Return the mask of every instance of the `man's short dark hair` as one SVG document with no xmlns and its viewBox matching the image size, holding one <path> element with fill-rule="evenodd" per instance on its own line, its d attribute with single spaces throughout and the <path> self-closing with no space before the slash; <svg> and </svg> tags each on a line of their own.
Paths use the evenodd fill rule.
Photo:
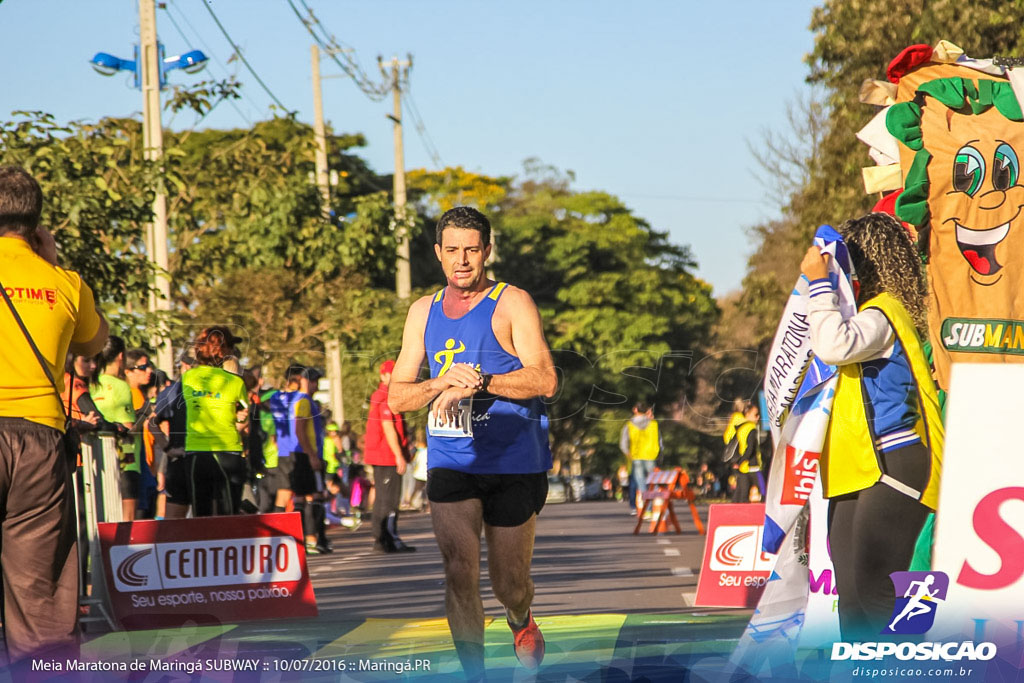
<svg viewBox="0 0 1024 683">
<path fill-rule="evenodd" d="M 490 244 L 491 234 L 491 226 L 486 216 L 474 208 L 466 206 L 459 206 L 446 211 L 438 221 L 436 231 L 436 241 L 437 245 L 442 245 L 442 232 L 449 227 L 474 230 L 480 232 L 483 246 Z"/>
<path fill-rule="evenodd" d="M 306 367 L 298 364 L 294 364 L 289 366 L 285 374 L 285 382 L 297 381 L 302 378 L 306 378 Z"/>
<path fill-rule="evenodd" d="M 646 413 L 651 409 L 651 405 L 646 401 L 641 400 L 637 402 L 634 406 L 634 411 L 640 414 Z"/>
<path fill-rule="evenodd" d="M 42 191 L 37 181 L 21 167 L 12 165 L 0 166 L 0 235 L 12 233 L 22 237 L 28 237 L 34 233 L 38 227 L 42 206 Z"/>
<path fill-rule="evenodd" d="M 148 358 L 150 354 L 145 349 L 139 348 L 134 348 L 125 352 L 125 367 L 126 369 L 134 367 L 143 357 Z"/>
</svg>

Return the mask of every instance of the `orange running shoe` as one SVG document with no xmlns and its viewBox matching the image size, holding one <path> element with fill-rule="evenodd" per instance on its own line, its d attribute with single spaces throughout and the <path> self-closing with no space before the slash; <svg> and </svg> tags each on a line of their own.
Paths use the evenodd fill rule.
<svg viewBox="0 0 1024 683">
<path fill-rule="evenodd" d="M 532 610 L 529 610 L 526 624 L 518 629 L 507 619 L 509 625 L 514 635 L 514 648 L 516 656 L 520 663 L 528 669 L 535 670 L 539 668 L 545 653 L 545 642 L 542 634 L 532 616 Z"/>
</svg>

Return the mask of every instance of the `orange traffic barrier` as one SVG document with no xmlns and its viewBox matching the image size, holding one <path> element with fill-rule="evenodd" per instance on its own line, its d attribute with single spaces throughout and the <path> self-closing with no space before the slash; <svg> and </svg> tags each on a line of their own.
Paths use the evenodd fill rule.
<svg viewBox="0 0 1024 683">
<path fill-rule="evenodd" d="M 656 470 L 650 474 L 646 482 L 647 490 L 642 493 L 643 506 L 638 515 L 638 520 L 633 533 L 637 535 L 644 521 L 643 517 L 650 508 L 654 514 L 649 530 L 650 533 L 667 532 L 670 522 L 678 535 L 682 532 L 674 509 L 673 500 L 686 499 L 689 504 L 696 528 L 702 536 L 706 533 L 695 505 L 695 496 L 690 488 L 688 475 L 679 467 L 672 470 Z"/>
</svg>

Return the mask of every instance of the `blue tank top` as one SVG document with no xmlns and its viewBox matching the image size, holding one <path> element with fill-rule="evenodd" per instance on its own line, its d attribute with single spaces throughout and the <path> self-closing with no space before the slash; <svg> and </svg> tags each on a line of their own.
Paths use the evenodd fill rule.
<svg viewBox="0 0 1024 683">
<path fill-rule="evenodd" d="M 474 474 L 528 474 L 548 471 L 553 466 L 548 436 L 548 420 L 543 402 L 538 398 L 516 400 L 480 392 L 472 398 L 473 438 L 451 438 L 428 435 L 428 468 L 447 468 Z M 428 315 L 424 336 L 424 342 L 432 378 L 442 376 L 454 363 L 470 363 L 481 372 L 494 375 L 510 373 L 523 367 L 519 359 L 502 348 L 492 331 L 492 316 L 506 284 L 499 283 L 467 313 L 458 319 L 449 318 L 443 311 L 444 289 L 434 296 Z"/>
<path fill-rule="evenodd" d="M 306 399 L 312 401 L 308 394 L 296 391 L 278 391 L 267 401 L 267 405 L 273 418 L 277 438 L 278 458 L 290 457 L 294 452 L 303 452 L 296 431 L 296 420 L 294 414 L 294 406 L 299 400 Z"/>
</svg>

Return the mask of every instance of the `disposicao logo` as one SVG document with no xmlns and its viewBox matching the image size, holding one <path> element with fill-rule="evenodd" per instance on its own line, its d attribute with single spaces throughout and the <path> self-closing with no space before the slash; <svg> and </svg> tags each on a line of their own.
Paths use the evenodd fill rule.
<svg viewBox="0 0 1024 683">
<path fill-rule="evenodd" d="M 946 599 L 949 583 L 948 576 L 942 571 L 902 571 L 889 574 L 895 588 L 896 602 L 888 624 L 880 633 L 885 634 L 922 634 L 929 630 L 933 625 L 938 604 Z"/>
<path fill-rule="evenodd" d="M 888 624 L 880 633 L 884 635 L 893 634 L 923 634 L 932 627 L 938 605 L 946 599 L 949 584 L 948 575 L 939 571 L 906 571 L 890 573 L 896 596 L 896 602 Z M 922 661 L 988 661 L 997 655 L 997 646 L 992 642 L 954 641 L 950 642 L 837 642 L 832 645 L 831 660 L 880 660 L 891 656 L 903 661 L 913 660 Z"/>
</svg>

